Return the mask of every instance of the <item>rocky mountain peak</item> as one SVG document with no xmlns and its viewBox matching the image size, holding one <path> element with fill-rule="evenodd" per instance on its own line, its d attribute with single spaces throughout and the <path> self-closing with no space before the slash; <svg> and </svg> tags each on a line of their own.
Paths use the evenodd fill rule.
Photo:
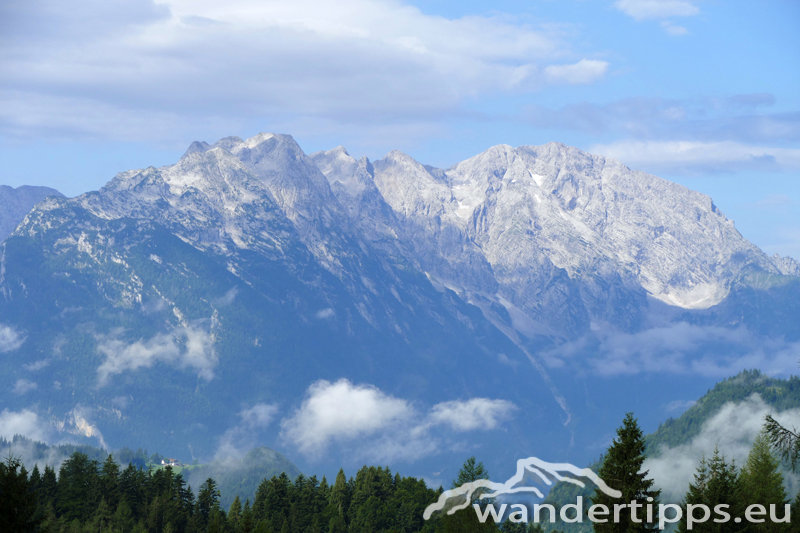
<svg viewBox="0 0 800 533">
<path fill-rule="evenodd" d="M 14 188 L 4 185 L 0 185 L 0 242 L 13 232 L 17 225 L 22 221 L 25 216 L 34 206 L 48 197 L 64 197 L 59 191 L 48 187 L 29 186 L 25 185 Z"/>
</svg>

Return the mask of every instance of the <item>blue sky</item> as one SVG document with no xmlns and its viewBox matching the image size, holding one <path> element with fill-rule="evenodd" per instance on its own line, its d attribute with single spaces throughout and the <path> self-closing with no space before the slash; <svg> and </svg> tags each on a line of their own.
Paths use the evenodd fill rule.
<svg viewBox="0 0 800 533">
<path fill-rule="evenodd" d="M 226 135 L 250 136 L 260 131 L 291 133 L 308 153 L 344 144 L 352 155 L 377 159 L 393 148 L 403 150 L 422 162 L 445 167 L 503 142 L 514 146 L 558 141 L 611 157 L 710 195 L 744 235 L 769 252 L 800 257 L 800 2 L 795 0 L 735 1 L 710 0 L 390 1 L 362 0 L 319 1 L 201 0 L 86 0 L 80 1 L 6 0 L 0 10 L 0 184 L 52 185 L 70 196 L 98 188 L 120 170 L 173 163 L 193 140 L 213 141 Z"/>
</svg>

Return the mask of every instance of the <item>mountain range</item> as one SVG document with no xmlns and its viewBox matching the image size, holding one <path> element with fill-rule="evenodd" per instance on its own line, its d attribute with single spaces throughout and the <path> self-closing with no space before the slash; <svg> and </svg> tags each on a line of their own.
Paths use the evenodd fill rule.
<svg viewBox="0 0 800 533">
<path fill-rule="evenodd" d="M 343 147 L 306 155 L 290 135 L 261 134 L 246 140 L 231 136 L 212 145 L 195 141 L 175 165 L 121 172 L 100 190 L 69 199 L 52 195 L 35 205 L 0 246 L 0 400 L 7 416 L 19 416 L 41 433 L 78 435 L 117 447 L 131 439 L 175 457 L 191 452 L 209 457 L 256 441 L 301 453 L 311 462 L 405 461 L 431 472 L 444 461 L 442 453 L 485 449 L 498 464 L 512 464 L 523 453 L 567 455 L 557 460 L 577 460 L 593 455 L 596 431 L 615 425 L 632 403 L 653 421 L 666 402 L 697 397 L 716 374 L 746 363 L 773 365 L 800 356 L 800 265 L 791 258 L 768 256 L 742 236 L 709 197 L 614 161 L 557 143 L 540 146 L 497 146 L 445 170 L 427 166 L 396 150 L 376 162 L 351 157 Z M 3 203 L 3 221 L 19 212 Z"/>
</svg>

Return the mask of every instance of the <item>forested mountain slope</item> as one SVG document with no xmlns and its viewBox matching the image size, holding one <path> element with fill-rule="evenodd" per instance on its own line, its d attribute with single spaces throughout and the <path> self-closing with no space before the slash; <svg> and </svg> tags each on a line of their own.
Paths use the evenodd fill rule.
<svg viewBox="0 0 800 533">
<path fill-rule="evenodd" d="M 646 436 L 648 461 L 645 468 L 654 466 L 652 460 L 660 458 L 665 452 L 687 445 L 700 434 L 706 424 L 724 408 L 735 410 L 744 408 L 747 401 L 754 399 L 754 394 L 768 406 L 771 412 L 778 414 L 800 408 L 800 377 L 793 376 L 788 379 L 780 379 L 767 376 L 756 370 L 749 370 L 722 381 L 676 418 L 669 418 L 658 426 L 656 431 Z M 581 495 L 587 503 L 595 488 L 590 482 L 582 489 L 570 483 L 558 483 L 552 489 L 543 503 L 549 503 L 557 506 L 572 503 Z M 720 452 L 730 460 L 732 450 L 724 449 L 725 444 L 709 439 L 704 450 L 697 446 L 694 464 L 699 464 L 701 453 L 708 457 L 712 457 L 715 446 L 722 446 Z M 568 524 L 560 522 L 546 525 L 551 530 L 559 530 L 567 532 L 592 531 L 586 524 Z M 795 478 L 787 469 L 785 473 L 789 487 L 796 491 L 798 486 Z M 739 431 L 746 438 L 752 438 L 743 425 L 739 428 L 730 428 L 733 433 Z M 597 472 L 602 464 L 602 457 L 588 467 Z M 763 423 L 763 418 L 759 418 L 749 423 Z M 658 484 L 658 472 L 651 472 Z M 675 497 L 665 493 L 663 497 Z"/>
</svg>

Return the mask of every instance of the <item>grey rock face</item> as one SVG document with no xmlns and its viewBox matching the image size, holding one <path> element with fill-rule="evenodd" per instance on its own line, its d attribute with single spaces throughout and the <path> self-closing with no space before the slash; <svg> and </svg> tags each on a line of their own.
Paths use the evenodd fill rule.
<svg viewBox="0 0 800 533">
<path fill-rule="evenodd" d="M 493 323 L 503 322 L 525 336 L 571 336 L 606 323 L 628 330 L 638 329 L 653 299 L 679 309 L 707 309 L 722 302 L 745 270 L 796 277 L 800 271 L 793 258 L 769 257 L 743 237 L 707 196 L 643 172 L 633 171 L 619 162 L 556 143 L 514 148 L 501 144 L 445 170 L 425 166 L 396 150 L 378 161 L 356 160 L 342 147 L 306 156 L 291 136 L 262 133 L 246 140 L 228 136 L 212 145 L 195 141 L 176 165 L 120 173 L 99 192 L 83 195 L 74 201 L 104 220 L 126 217 L 154 220 L 197 248 L 229 256 L 232 270 L 246 272 L 248 263 L 239 253 L 245 249 L 286 264 L 290 270 L 311 259 L 345 284 L 352 295 L 377 292 L 363 258 L 422 269 L 437 286 L 455 291 L 465 302 L 478 305 Z M 363 314 L 371 319 L 376 302 L 364 302 Z M 298 256 L 298 241 L 313 259 Z"/>
<path fill-rule="evenodd" d="M 59 191 L 48 187 L 28 186 L 27 185 L 14 188 L 4 185 L 0 185 L 0 241 L 4 240 L 8 235 L 12 233 L 18 224 L 22 221 L 25 216 L 35 205 L 49 196 L 63 197 Z"/>
<path fill-rule="evenodd" d="M 428 168 L 396 150 L 373 164 L 375 185 L 395 215 L 395 229 L 427 271 L 468 298 L 479 295 L 521 312 L 519 327 L 530 330 L 576 332 L 593 322 L 611 322 L 624 327 L 635 327 L 636 316 L 650 297 L 683 309 L 706 309 L 722 302 L 729 292 L 733 281 L 748 267 L 771 273 L 796 275 L 797 267 L 792 259 L 770 258 L 743 237 L 706 195 L 642 172 L 633 171 L 621 163 L 554 142 L 543 146 L 498 146 L 445 170 Z M 369 180 L 342 148 L 314 156 L 315 160 L 332 183 L 341 184 L 340 201 L 358 204 L 353 184 Z"/>
</svg>

